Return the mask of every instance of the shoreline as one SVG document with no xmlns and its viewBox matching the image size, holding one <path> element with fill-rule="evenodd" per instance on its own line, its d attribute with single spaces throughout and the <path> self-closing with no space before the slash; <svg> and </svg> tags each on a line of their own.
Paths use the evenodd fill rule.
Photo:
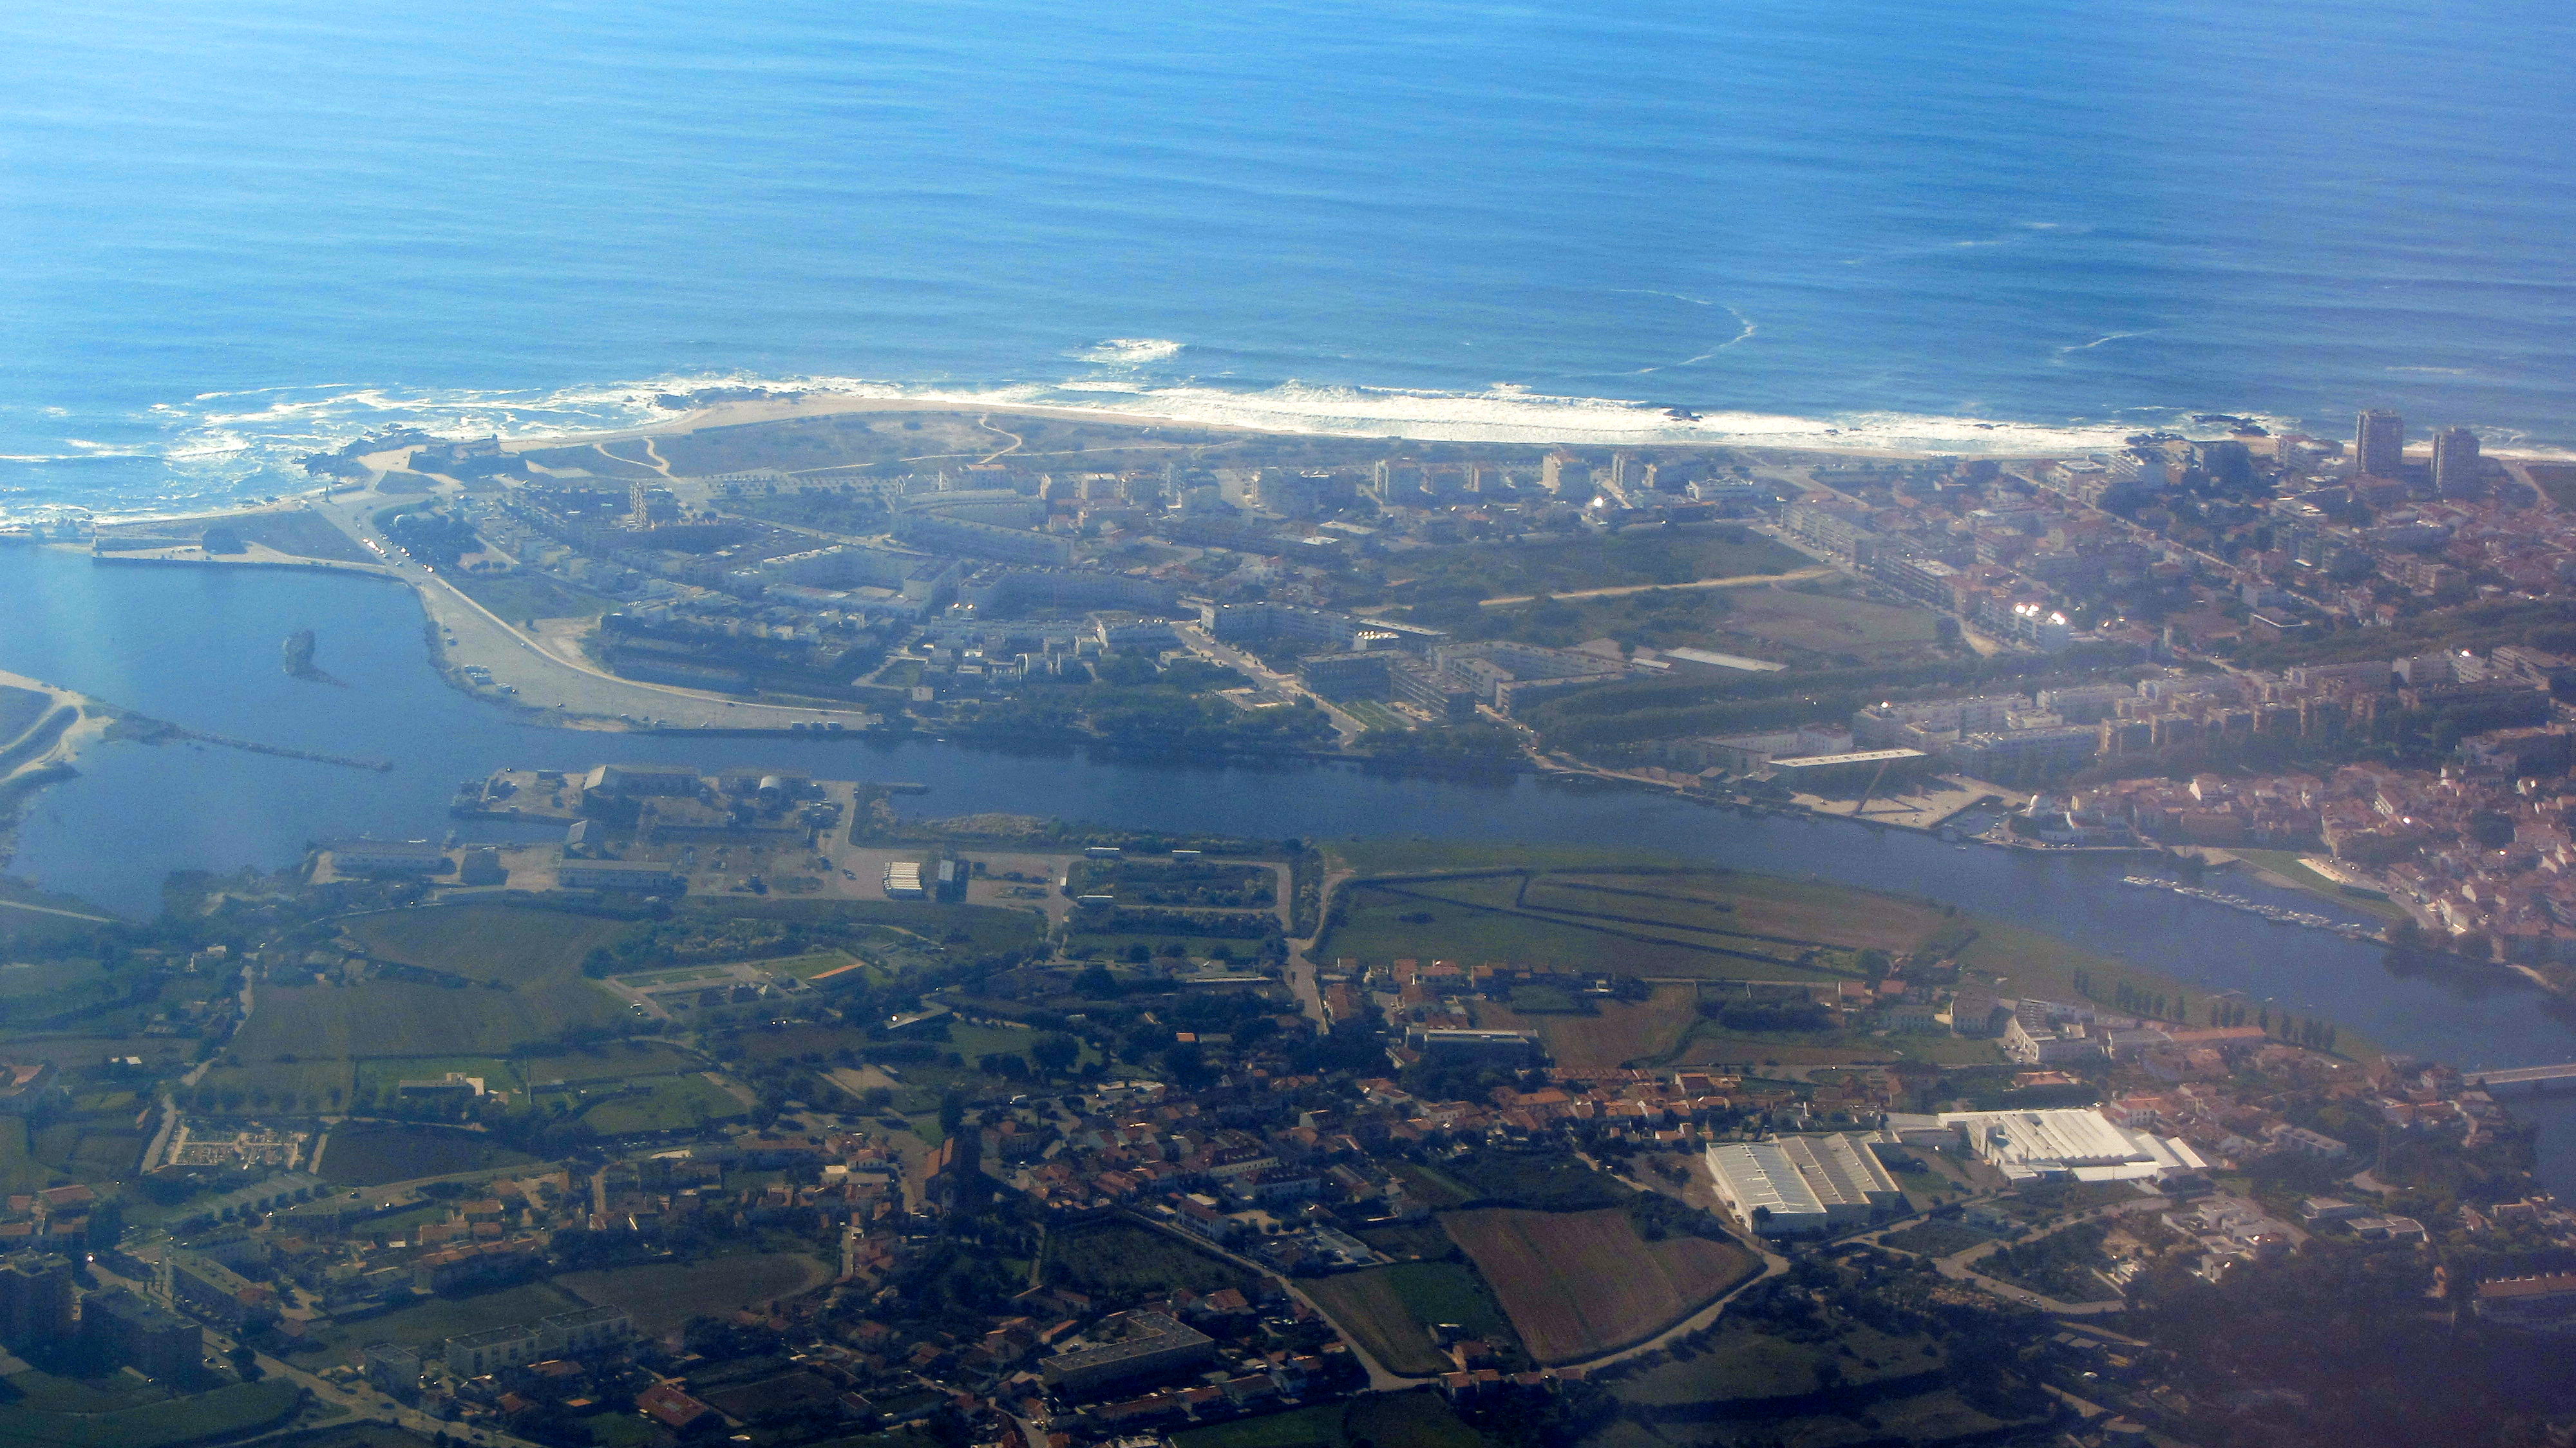
<svg viewBox="0 0 2576 1448">
<path fill-rule="evenodd" d="M 0 669 L 0 686 L 44 695 L 49 701 L 43 713 L 14 739 L 0 740 L 0 870 L 14 859 L 17 829 L 25 808 L 44 787 L 79 774 L 75 763 L 86 749 L 102 741 L 117 724 L 129 717 L 128 712 L 81 693 Z M 7 754 L 29 746 L 32 740 L 43 744 L 20 759 L 7 759 Z M 56 726 L 54 721 L 63 709 L 75 710 L 73 719 Z M 38 739 L 49 727 L 55 731 L 50 739 Z"/>
</svg>

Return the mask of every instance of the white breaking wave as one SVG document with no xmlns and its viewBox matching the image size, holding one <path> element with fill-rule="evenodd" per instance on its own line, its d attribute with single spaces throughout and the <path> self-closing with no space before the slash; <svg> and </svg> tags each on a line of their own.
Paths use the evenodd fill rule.
<svg viewBox="0 0 2576 1448">
<path fill-rule="evenodd" d="M 1097 343 L 1078 354 L 1084 360 L 1114 366 L 1133 367 L 1165 360 L 1177 355 L 1185 344 L 1175 340 L 1155 338 L 1110 338 Z"/>
<path fill-rule="evenodd" d="M 1722 444 L 1903 453 L 2069 456 L 2115 449 L 2140 429 L 2191 427 L 2182 408 L 2133 407 L 2113 422 L 2046 424 L 1996 418 L 1875 411 L 1814 418 L 1703 405 L 1697 417 L 1673 417 L 1660 400 L 1550 395 L 1510 381 L 1462 392 L 1289 382 L 1252 391 L 1191 382 L 1166 383 L 1112 372 L 1043 383 L 941 387 L 856 377 L 724 375 L 673 376 L 548 391 L 412 390 L 372 386 L 289 388 L 250 394 L 218 394 L 154 407 L 139 418 L 160 433 L 147 445 L 61 440 L 62 453 L 24 453 L 6 461 L 34 467 L 127 458 L 128 474 L 40 488 L 42 506 L 78 505 L 122 512 L 212 503 L 310 486 L 298 459 L 401 427 L 453 438 L 492 436 L 523 440 L 665 425 L 680 415 L 656 399 L 706 389 L 761 389 L 816 398 L 984 407 L 1055 407 L 1119 417 L 1329 435 L 1524 443 Z M 1757 323 L 1723 302 L 1740 331 L 1687 366 L 1756 336 Z M 1127 357 L 1182 345 L 1161 339 L 1121 339 Z M 2277 432 L 2298 422 L 2258 418 Z"/>
<path fill-rule="evenodd" d="M 2115 341 L 2149 335 L 2149 332 L 2115 332 L 2100 336 L 2086 343 L 2064 345 L 2055 349 L 2057 356 L 2063 357 L 2079 352 L 2091 350 Z"/>
</svg>

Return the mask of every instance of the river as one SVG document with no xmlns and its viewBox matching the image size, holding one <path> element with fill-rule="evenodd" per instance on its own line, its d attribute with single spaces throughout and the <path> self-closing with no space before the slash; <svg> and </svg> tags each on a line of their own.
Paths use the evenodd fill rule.
<svg viewBox="0 0 2576 1448">
<path fill-rule="evenodd" d="M 578 769 L 600 762 L 680 762 L 710 769 L 762 762 L 821 776 L 926 782 L 932 791 L 903 803 L 934 815 L 1004 810 L 1115 824 L 1274 837 L 1394 836 L 1622 845 L 1773 873 L 1808 874 L 1937 899 L 2118 955 L 2212 991 L 2241 990 L 2405 1051 L 2474 1068 L 2576 1060 L 2576 1032 L 2538 991 L 2507 981 L 2392 974 L 2377 947 L 2118 882 L 2133 857 L 2039 857 L 1806 818 L 1752 818 L 1645 793 L 1572 791 L 1518 775 L 1483 781 L 1394 775 L 1343 764 L 1109 760 L 1075 752 L 1011 753 L 924 741 L 653 736 L 526 726 L 450 687 L 428 664 L 420 606 L 408 591 L 371 579 L 311 573 L 94 565 L 84 554 L 54 548 L 0 547 L 0 666 L 196 730 L 295 749 L 396 761 L 390 774 L 191 745 L 103 744 L 82 758 L 80 777 L 43 791 L 27 814 L 11 872 L 130 915 L 151 914 L 170 871 L 291 865 L 312 840 L 346 833 L 418 838 L 454 827 L 444 811 L 454 787 L 503 766 Z M 2543 1129 L 2544 1173 L 2555 1190 L 2576 1197 L 2576 1099 L 2514 1103 Z M 337 682 L 294 680 L 280 666 L 280 641 L 306 627 L 317 633 L 316 664 Z M 2329 913 L 2333 907 L 2231 876 L 2232 892 Z"/>
</svg>

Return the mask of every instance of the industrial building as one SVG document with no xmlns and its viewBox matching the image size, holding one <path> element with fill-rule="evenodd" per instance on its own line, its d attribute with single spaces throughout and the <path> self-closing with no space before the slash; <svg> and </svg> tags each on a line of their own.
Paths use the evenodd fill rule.
<svg viewBox="0 0 2576 1448">
<path fill-rule="evenodd" d="M 1417 1028 L 1408 1031 L 1406 1043 L 1427 1056 L 1452 1060 L 1467 1060 L 1502 1065 L 1537 1065 L 1542 1054 L 1538 1041 L 1528 1033 L 1494 1030 Z"/>
<path fill-rule="evenodd" d="M 1866 1224 L 1885 1212 L 1902 1210 L 1905 1196 L 1866 1142 L 1854 1135 L 1786 1136 L 1769 1141 L 1719 1144 L 1707 1149 L 1706 1158 L 1720 1195 L 1748 1226 L 1767 1235 L 1806 1235 Z"/>
<path fill-rule="evenodd" d="M 1932 1119 L 1957 1132 L 1967 1149 L 2013 1182 L 2066 1177 L 2087 1181 L 2150 1179 L 2169 1173 L 2203 1170 L 2209 1164 L 2186 1142 L 2115 1124 L 2096 1108 L 2062 1108 L 2037 1110 L 1947 1113 Z M 1891 1116 L 1889 1130 L 1900 1131 L 1924 1118 Z"/>
</svg>

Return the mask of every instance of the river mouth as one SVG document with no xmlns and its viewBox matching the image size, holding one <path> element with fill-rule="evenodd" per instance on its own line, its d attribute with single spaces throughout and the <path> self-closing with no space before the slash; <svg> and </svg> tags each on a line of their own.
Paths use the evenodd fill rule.
<svg viewBox="0 0 2576 1448">
<path fill-rule="evenodd" d="M 1073 748 L 991 749 L 924 738 L 778 739 L 563 730 L 531 726 L 450 686 L 431 665 L 416 596 L 371 580 L 317 574 L 96 568 L 80 553 L 32 548 L 0 550 L 0 666 L 194 730 L 318 754 L 394 761 L 389 773 L 193 744 L 98 743 L 82 755 L 79 774 L 36 795 L 20 826 L 12 874 L 138 919 L 156 913 L 171 873 L 280 869 L 300 860 L 309 841 L 342 834 L 536 841 L 554 827 L 449 819 L 455 787 L 502 767 L 585 769 L 600 763 L 680 764 L 711 771 L 773 764 L 823 776 L 922 782 L 929 791 L 897 800 L 907 816 L 1011 813 L 1272 839 L 1381 837 L 1614 846 L 1751 871 L 1822 878 L 1949 903 L 2136 963 L 2214 994 L 2233 990 L 2415 1055 L 2470 1069 L 2576 1061 L 2576 1015 L 2517 977 L 2430 959 L 2392 971 L 2380 947 L 2163 891 L 2122 887 L 2138 861 L 1959 847 L 1940 838 L 1799 816 L 1742 814 L 1643 791 L 1564 789 L 1523 774 L 1422 775 L 1331 761 L 1162 760 Z M 2513 1102 L 2544 1130 L 2544 1180 L 2576 1194 L 2576 1097 Z M 309 627 L 346 688 L 314 688 L 278 667 L 279 640 Z M 2366 916 L 2229 871 L 2225 891 L 2273 906 L 2364 920 Z"/>
</svg>

